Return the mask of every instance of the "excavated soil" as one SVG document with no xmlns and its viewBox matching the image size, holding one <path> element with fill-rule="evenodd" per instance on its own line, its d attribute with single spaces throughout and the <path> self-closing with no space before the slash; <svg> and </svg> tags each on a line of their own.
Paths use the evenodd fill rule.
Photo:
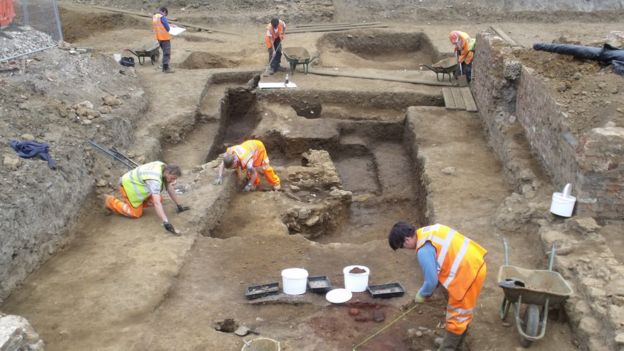
<svg viewBox="0 0 624 351">
<path fill-rule="evenodd" d="M 529 50 L 520 50 L 513 52 L 524 65 L 533 69 L 540 75 L 546 78 L 546 82 L 551 89 L 555 98 L 567 110 L 568 120 L 571 131 L 577 135 L 593 128 L 603 127 L 610 122 L 617 126 L 624 126 L 624 79 L 620 76 L 613 72 L 612 66 L 603 66 L 595 61 L 577 59 L 572 56 Z"/>
</svg>

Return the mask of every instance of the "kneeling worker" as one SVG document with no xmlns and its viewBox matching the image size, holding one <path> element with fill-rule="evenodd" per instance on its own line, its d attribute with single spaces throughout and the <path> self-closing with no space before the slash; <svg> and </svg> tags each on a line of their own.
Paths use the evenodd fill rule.
<svg viewBox="0 0 624 351">
<path fill-rule="evenodd" d="M 442 344 L 437 351 L 450 351 L 459 350 L 467 333 L 467 329 L 473 318 L 473 313 L 477 305 L 477 300 L 486 277 L 486 265 L 484 259 L 487 251 L 480 245 L 447 226 L 439 224 L 425 227 L 415 230 L 414 226 L 404 222 L 397 222 L 390 231 L 388 238 L 390 247 L 394 250 L 402 248 L 416 250 L 418 259 L 425 281 L 413 300 L 417 303 L 424 303 L 433 292 L 439 283 L 448 290 L 448 300 L 446 318 L 446 331 Z"/>
<path fill-rule="evenodd" d="M 120 191 L 122 195 L 123 201 L 120 200 L 111 195 L 106 195 L 105 204 L 107 208 L 116 213 L 131 218 L 137 218 L 141 217 L 143 213 L 143 209 L 153 204 L 159 218 L 163 221 L 163 225 L 166 230 L 176 235 L 178 234 L 174 228 L 169 222 L 162 205 L 161 191 L 166 188 L 167 192 L 176 205 L 178 213 L 188 210 L 190 208 L 180 205 L 173 186 L 177 178 L 182 175 L 179 167 L 175 165 L 168 165 L 159 161 L 154 161 L 140 166 L 128 172 L 121 177 L 120 182 Z"/>
<path fill-rule="evenodd" d="M 214 184 L 222 184 L 223 172 L 224 168 L 231 169 L 236 169 L 239 178 L 243 177 L 241 172 L 246 171 L 248 181 L 243 190 L 247 192 L 252 191 L 259 185 L 260 181 L 259 172 L 263 172 L 266 179 L 273 187 L 274 190 L 279 190 L 281 187 L 279 178 L 270 165 L 265 146 L 260 140 L 248 140 L 240 144 L 227 148 L 222 161 L 219 167 L 218 177 Z"/>
</svg>

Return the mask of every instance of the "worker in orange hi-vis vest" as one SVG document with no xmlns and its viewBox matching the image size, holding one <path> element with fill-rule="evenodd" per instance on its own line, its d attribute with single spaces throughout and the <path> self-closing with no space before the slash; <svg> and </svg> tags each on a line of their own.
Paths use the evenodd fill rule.
<svg viewBox="0 0 624 351">
<path fill-rule="evenodd" d="M 471 81 L 471 76 L 472 64 L 474 57 L 474 50 L 476 41 L 470 37 L 467 33 L 459 31 L 451 31 L 448 36 L 450 41 L 454 45 L 454 50 L 458 58 L 458 63 L 461 67 L 461 73 L 465 74 L 468 81 Z"/>
<path fill-rule="evenodd" d="M 282 43 L 284 39 L 286 27 L 285 22 L 277 18 L 273 18 L 266 28 L 265 37 L 265 44 L 268 50 L 269 62 L 268 74 L 273 74 L 279 70 L 282 53 Z"/>
<path fill-rule="evenodd" d="M 236 169 L 239 179 L 244 177 L 244 171 L 246 172 L 247 182 L 242 191 L 248 192 L 255 190 L 260 182 L 259 172 L 262 172 L 268 182 L 272 185 L 274 190 L 279 190 L 281 187 L 279 178 L 270 165 L 265 146 L 260 140 L 248 140 L 240 144 L 228 148 L 223 156 L 223 160 L 220 165 L 218 173 L 218 177 L 215 182 L 216 185 L 221 184 L 223 179 L 223 171 L 225 168 L 230 169 Z"/>
<path fill-rule="evenodd" d="M 477 300 L 486 277 L 486 264 L 484 260 L 487 251 L 477 243 L 449 227 L 441 224 L 437 224 L 417 229 L 413 226 L 404 222 L 397 222 L 390 231 L 388 238 L 390 247 L 394 250 L 402 248 L 416 250 L 417 256 L 424 278 L 423 284 L 414 298 L 415 303 L 425 303 L 439 283 L 448 291 L 448 300 L 446 318 L 446 334 L 438 351 L 452 351 L 459 350 L 467 332 L 468 327 L 472 320 L 474 311 L 477 305 Z"/>
<path fill-rule="evenodd" d="M 15 16 L 16 16 L 13 3 L 13 0 L 0 0 L 0 28 L 8 27 L 12 22 Z"/>
<path fill-rule="evenodd" d="M 168 13 L 168 9 L 165 7 L 159 7 L 152 18 L 152 27 L 155 37 L 159 44 L 163 52 L 162 65 L 162 71 L 165 73 L 173 73 L 173 70 L 169 67 L 170 62 L 171 50 L 171 42 L 170 25 L 167 18 Z"/>
</svg>

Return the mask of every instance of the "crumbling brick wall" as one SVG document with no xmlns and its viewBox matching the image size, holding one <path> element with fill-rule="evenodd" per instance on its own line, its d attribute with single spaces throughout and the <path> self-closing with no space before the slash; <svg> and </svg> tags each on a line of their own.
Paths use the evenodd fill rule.
<svg viewBox="0 0 624 351">
<path fill-rule="evenodd" d="M 509 136 L 518 135 L 514 130 L 518 125 L 532 152 L 540 162 L 544 171 L 548 173 L 556 189 L 562 189 L 566 183 L 571 183 L 577 200 L 576 213 L 604 219 L 620 219 L 624 214 L 624 166 L 624 128 L 613 126 L 597 128 L 574 135 L 566 125 L 566 113 L 557 102 L 541 77 L 528 68 L 522 66 L 515 60 L 512 49 L 499 38 L 486 33 L 478 34 L 474 72 L 475 77 L 472 89 L 489 137 L 491 144 L 504 164 L 506 172 L 516 182 L 513 175 L 523 166 L 513 161 L 514 147 L 509 145 Z"/>
</svg>

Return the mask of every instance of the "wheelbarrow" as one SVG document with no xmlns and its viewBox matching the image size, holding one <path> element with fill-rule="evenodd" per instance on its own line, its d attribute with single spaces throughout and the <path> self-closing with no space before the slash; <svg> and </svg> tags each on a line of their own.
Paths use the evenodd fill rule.
<svg viewBox="0 0 624 351">
<path fill-rule="evenodd" d="M 504 295 L 500 310 L 500 320 L 505 320 L 511 305 L 514 305 L 515 320 L 517 329 L 520 336 L 520 344 L 527 349 L 533 342 L 543 338 L 546 330 L 549 308 L 557 308 L 561 315 L 563 304 L 572 293 L 571 287 L 559 273 L 552 270 L 556 252 L 554 244 L 550 254 L 548 270 L 533 270 L 516 267 L 508 264 L 508 243 L 504 239 L 505 265 L 501 266 L 498 273 L 498 284 L 503 289 Z M 522 304 L 526 305 L 523 318 L 519 317 Z"/>
<path fill-rule="evenodd" d="M 149 57 L 153 66 L 157 61 L 159 57 L 160 53 L 160 47 L 158 42 L 155 42 L 150 45 L 147 45 L 139 49 L 125 49 L 136 56 L 137 56 L 139 62 L 142 66 L 145 62 L 145 57 Z"/>
<path fill-rule="evenodd" d="M 457 63 L 457 59 L 455 57 L 451 57 L 442 60 L 438 62 L 431 65 L 420 65 L 436 73 L 436 80 L 440 81 L 439 75 L 442 74 L 442 80 L 444 80 L 445 75 L 449 75 L 449 83 L 451 80 L 451 78 L 456 78 Z"/>
<path fill-rule="evenodd" d="M 293 75 L 295 71 L 297 65 L 303 65 L 304 69 L 304 73 L 307 74 L 309 70 L 309 64 L 319 57 L 317 56 L 311 57 L 309 53 L 305 48 L 299 47 L 291 47 L 287 48 L 283 48 L 282 52 L 284 56 L 289 64 L 290 68 L 290 74 Z"/>
</svg>

